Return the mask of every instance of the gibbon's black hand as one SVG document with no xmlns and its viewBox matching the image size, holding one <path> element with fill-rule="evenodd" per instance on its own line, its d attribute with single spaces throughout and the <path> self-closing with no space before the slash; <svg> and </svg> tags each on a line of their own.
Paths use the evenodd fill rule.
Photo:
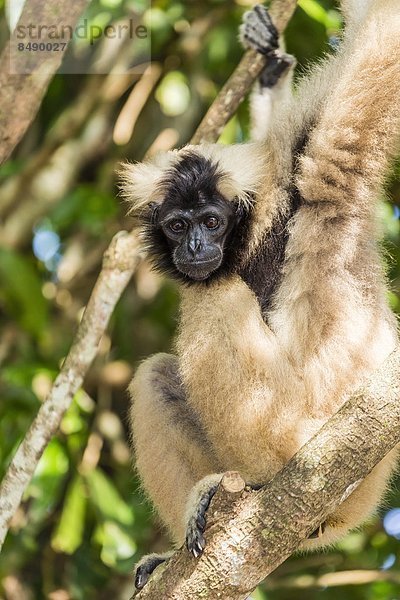
<svg viewBox="0 0 400 600">
<path fill-rule="evenodd" d="M 269 56 L 268 63 L 259 76 L 259 82 L 262 88 L 273 88 L 285 72 L 290 68 L 294 66 L 296 61 L 293 56 L 279 51 L 278 38 L 278 34 L 266 8 L 261 5 L 256 5 L 252 10 L 245 13 L 243 17 L 243 22 L 239 29 L 239 38 L 244 48 L 255 50 L 261 54 Z"/>
</svg>

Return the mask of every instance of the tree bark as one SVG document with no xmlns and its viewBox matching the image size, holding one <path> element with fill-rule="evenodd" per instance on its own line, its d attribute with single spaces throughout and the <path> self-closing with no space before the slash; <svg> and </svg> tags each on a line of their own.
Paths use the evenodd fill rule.
<svg viewBox="0 0 400 600">
<path fill-rule="evenodd" d="M 33 120 L 40 106 L 49 84 L 62 61 L 64 50 L 49 52 L 34 52 L 34 68 L 32 72 L 27 74 L 14 74 L 10 72 L 11 59 L 16 53 L 11 44 L 15 45 L 18 41 L 15 37 L 7 43 L 0 57 L 0 164 L 7 159 L 26 131 Z M 44 2 L 40 0 L 27 0 L 17 26 L 28 26 L 32 24 L 45 25 L 49 23 L 58 27 L 69 26 L 74 27 L 79 17 L 91 0 L 76 0 L 72 3 L 68 0 L 59 0 L 55 2 Z M 23 67 L 25 56 L 27 61 L 32 59 L 28 50 L 26 55 L 21 55 L 18 60 L 19 66 Z"/>
<path fill-rule="evenodd" d="M 298 548 L 301 542 L 311 534 L 350 494 L 382 458 L 400 442 L 400 349 L 397 349 L 364 387 L 355 394 L 264 488 L 256 492 L 245 489 L 240 493 L 231 491 L 232 486 L 226 484 L 225 475 L 210 507 L 206 535 L 206 549 L 200 559 L 196 559 L 185 549 L 179 550 L 168 562 L 164 568 L 158 568 L 143 590 L 135 595 L 135 600 L 199 600 L 221 598 L 225 600 L 244 600 L 260 582 Z M 234 477 L 229 474 L 228 482 Z"/>
</svg>

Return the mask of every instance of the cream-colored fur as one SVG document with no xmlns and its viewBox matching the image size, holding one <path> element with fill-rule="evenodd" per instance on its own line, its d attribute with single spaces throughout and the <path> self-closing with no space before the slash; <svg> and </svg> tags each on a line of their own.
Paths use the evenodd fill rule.
<svg viewBox="0 0 400 600">
<path fill-rule="evenodd" d="M 262 316 L 256 297 L 237 274 L 206 286 L 195 285 L 182 289 L 181 315 L 176 358 L 160 354 L 142 363 L 132 384 L 132 425 L 138 468 L 144 487 L 177 543 L 182 543 L 185 532 L 185 507 L 190 491 L 203 477 L 233 469 L 239 470 L 248 482 L 264 483 L 288 461 L 395 347 L 397 340 L 396 324 L 386 305 L 385 280 L 376 241 L 378 236 L 375 218 L 376 201 L 400 127 L 400 13 L 397 0 L 356 1 L 343 3 L 349 24 L 341 50 L 301 82 L 296 97 L 274 113 L 266 142 L 248 145 L 247 159 L 243 146 L 222 150 L 217 146 L 198 147 L 197 152 L 217 157 L 233 191 L 256 191 L 249 256 L 257 252 L 258 245 L 276 213 L 288 204 L 288 190 L 295 180 L 303 201 L 291 223 L 282 279 L 268 313 Z M 382 497 L 399 452 L 391 452 L 327 521 L 327 529 L 320 539 L 305 542 L 304 547 L 312 548 L 333 542 L 372 513 Z M 135 208 L 143 206 L 153 195 L 164 170 L 142 183 L 143 166 L 133 166 L 127 176 Z M 293 174 L 292 149 L 302 129 L 310 129 L 310 137 L 301 158 L 299 171 Z"/>
<path fill-rule="evenodd" d="M 175 150 L 158 153 L 155 158 L 143 163 L 127 163 L 123 165 L 120 171 L 122 186 L 122 195 L 127 198 L 131 206 L 131 211 L 137 213 L 143 208 L 152 202 L 161 203 L 163 199 L 163 188 L 166 181 L 166 171 L 174 167 L 186 152 L 192 150 L 218 164 L 221 175 L 218 185 L 220 192 L 228 199 L 234 199 L 246 205 L 251 204 L 251 194 L 257 191 L 262 180 L 262 172 L 264 161 L 258 145 L 254 143 L 240 144 L 233 146 L 228 146 L 204 143 L 200 146 L 187 145 L 180 151 Z"/>
</svg>

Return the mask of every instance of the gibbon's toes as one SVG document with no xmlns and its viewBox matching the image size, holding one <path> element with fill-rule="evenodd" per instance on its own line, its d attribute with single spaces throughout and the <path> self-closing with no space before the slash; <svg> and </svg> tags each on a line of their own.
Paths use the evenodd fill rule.
<svg viewBox="0 0 400 600">
<path fill-rule="evenodd" d="M 202 494 L 193 514 L 189 519 L 186 534 L 186 546 L 189 552 L 191 552 L 195 558 L 198 558 L 203 552 L 206 542 L 203 534 L 206 527 L 206 513 L 209 506 L 210 502 L 216 491 L 218 486 L 217 485 L 213 485 Z"/>
<path fill-rule="evenodd" d="M 189 527 L 187 533 L 186 540 L 186 544 L 188 551 L 192 553 L 195 558 L 198 558 L 202 553 L 205 547 L 205 539 L 203 535 L 199 529 L 195 527 Z"/>
<path fill-rule="evenodd" d="M 239 29 L 239 35 L 242 45 L 246 48 L 251 48 L 264 55 L 270 53 L 278 48 L 278 41 L 279 37 L 276 29 L 272 22 L 267 9 L 261 5 L 256 5 L 253 9 L 245 13 L 243 17 L 243 22 Z"/>
<path fill-rule="evenodd" d="M 156 568 L 158 566 L 164 562 L 169 558 L 169 553 L 160 555 L 153 554 L 146 556 L 137 564 L 135 569 L 134 580 L 135 586 L 137 590 L 141 590 L 146 584 L 150 576 Z"/>
<path fill-rule="evenodd" d="M 139 590 L 143 588 L 147 582 L 150 574 L 146 569 L 144 565 L 143 565 L 136 570 L 135 577 L 135 588 Z"/>
<path fill-rule="evenodd" d="M 315 539 L 321 537 L 325 531 L 326 527 L 326 522 L 323 522 L 316 530 L 309 535 L 308 539 Z"/>
</svg>

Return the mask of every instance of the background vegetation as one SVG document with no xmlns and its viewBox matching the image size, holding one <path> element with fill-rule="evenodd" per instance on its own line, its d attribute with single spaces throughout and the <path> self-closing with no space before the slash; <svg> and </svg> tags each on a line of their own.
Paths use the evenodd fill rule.
<svg viewBox="0 0 400 600">
<path fill-rule="evenodd" d="M 145 0 L 93 0 L 87 15 L 90 22 L 104 24 L 133 16 L 152 28 L 151 71 L 144 65 L 144 76 L 130 75 L 129 64 L 141 62 L 140 52 L 122 45 L 106 69 L 110 74 L 57 75 L 52 82 L 39 113 L 13 157 L 0 169 L 0 477 L 47 393 L 70 346 L 77 325 L 100 268 L 103 252 L 115 231 L 132 226 L 117 192 L 114 169 L 121 159 L 141 160 L 146 153 L 186 143 L 218 90 L 241 58 L 236 32 L 243 12 L 250 4 L 249 0 L 214 1 L 153 0 L 151 9 Z M 6 600 L 78 600 L 128 598 L 132 590 L 132 565 L 145 552 L 164 549 L 168 544 L 138 489 L 138 484 L 131 466 L 127 420 L 128 397 L 125 389 L 139 361 L 154 352 L 169 351 L 176 324 L 178 295 L 174 285 L 152 272 L 147 264 L 141 265 L 119 304 L 92 368 L 64 419 L 58 436 L 50 442 L 12 526 L 0 560 L 0 595 Z M 400 596 L 399 544 L 400 527 L 400 493 L 395 485 L 381 514 L 367 528 L 349 535 L 338 547 L 327 553 L 291 558 L 253 596 L 258 600 L 332 600 L 339 594 L 342 600 L 398 600 Z M 298 71 L 336 44 L 342 21 L 333 0 L 299 0 L 299 7 L 287 30 L 287 47 L 298 59 Z M 389 200 L 383 203 L 382 219 L 392 290 L 389 302 L 399 311 L 400 166 L 396 166 L 387 187 Z M 227 126 L 221 139 L 225 144 L 248 138 L 248 108 L 245 103 Z M 7 21 L 3 12 L 0 33 L 4 42 L 7 35 Z M 116 63 L 125 65 L 125 75 L 111 72 Z"/>
</svg>

